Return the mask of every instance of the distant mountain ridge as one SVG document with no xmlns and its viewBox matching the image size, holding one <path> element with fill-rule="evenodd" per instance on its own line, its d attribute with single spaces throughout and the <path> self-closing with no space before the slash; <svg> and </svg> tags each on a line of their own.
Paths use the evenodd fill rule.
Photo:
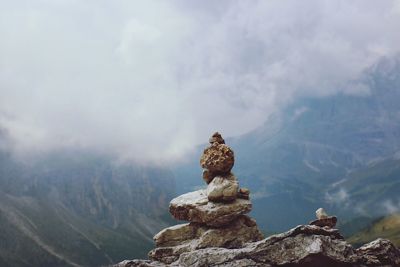
<svg viewBox="0 0 400 267">
<path fill-rule="evenodd" d="M 399 213 L 395 214 L 392 214 L 375 220 L 367 227 L 351 236 L 348 241 L 358 246 L 359 246 L 365 242 L 369 242 L 373 240 L 378 237 L 383 238 L 389 239 L 392 243 L 398 247 L 400 247 L 400 214 Z"/>
<path fill-rule="evenodd" d="M 74 153 L 70 155 L 58 153 L 30 165 L 23 164 L 12 159 L 8 153 L 0 152 L 0 240 L 0 266 L 97 266 L 115 263 L 133 254 L 144 257 L 147 250 L 151 248 L 153 242 L 151 238 L 159 229 L 168 225 L 170 219 L 167 213 L 168 200 L 173 196 L 174 184 L 172 175 L 168 170 L 162 169 L 113 164 L 110 158 L 95 156 L 89 153 Z"/>
</svg>

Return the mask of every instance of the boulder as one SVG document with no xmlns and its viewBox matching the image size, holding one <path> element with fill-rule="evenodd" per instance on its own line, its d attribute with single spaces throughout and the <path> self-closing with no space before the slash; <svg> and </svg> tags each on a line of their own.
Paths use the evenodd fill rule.
<svg viewBox="0 0 400 267">
<path fill-rule="evenodd" d="M 189 223 L 170 227 L 163 230 L 154 237 L 157 246 L 158 247 L 149 252 L 149 257 L 154 260 L 166 263 L 170 263 L 177 260 L 182 253 L 192 251 L 198 249 L 210 247 L 239 248 L 246 243 L 261 240 L 263 237 L 257 226 L 255 221 L 247 216 L 243 215 L 237 218 L 236 220 L 222 228 L 213 228 L 195 223 Z"/>
<path fill-rule="evenodd" d="M 205 224 L 214 227 L 219 227 L 228 224 L 238 217 L 251 211 L 252 207 L 250 200 L 242 199 L 237 199 L 228 203 L 209 202 L 205 189 L 184 194 L 174 199 L 170 202 L 169 211 L 176 219 Z"/>
<path fill-rule="evenodd" d="M 220 202 L 226 202 L 235 200 L 237 197 L 239 186 L 239 185 L 235 176 L 231 173 L 230 174 L 224 177 L 220 176 L 216 176 L 209 184 L 206 190 L 208 199 L 209 201 Z"/>
<path fill-rule="evenodd" d="M 212 181 L 215 176 L 215 175 L 212 174 L 209 170 L 205 169 L 204 169 L 202 174 L 203 178 L 204 181 L 208 184 Z"/>
<path fill-rule="evenodd" d="M 329 216 L 331 217 L 326 217 L 319 219 L 313 221 L 308 224 L 313 225 L 315 225 L 320 227 L 324 227 L 333 228 L 336 226 L 337 221 L 337 217 L 333 216 Z"/>
<path fill-rule="evenodd" d="M 200 164 L 203 169 L 209 170 L 212 174 L 217 175 L 221 175 L 228 174 L 231 170 L 234 164 L 234 152 L 229 146 L 215 142 L 210 146 L 205 149 L 200 159 Z"/>
<path fill-rule="evenodd" d="M 153 238 L 157 247 L 162 246 L 173 246 L 178 245 L 185 241 L 190 240 L 196 237 L 196 236 L 200 234 L 198 233 L 199 225 L 198 225 L 191 223 L 184 223 L 186 224 L 181 224 L 169 227 L 164 229 L 154 236 Z"/>
</svg>

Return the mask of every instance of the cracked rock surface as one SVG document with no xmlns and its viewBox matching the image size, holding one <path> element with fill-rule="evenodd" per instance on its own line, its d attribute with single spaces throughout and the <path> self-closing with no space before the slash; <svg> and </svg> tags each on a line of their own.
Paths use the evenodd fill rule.
<svg viewBox="0 0 400 267">
<path fill-rule="evenodd" d="M 321 266 L 349 266 L 353 267 L 374 266 L 400 266 L 400 251 L 390 241 L 383 239 L 378 239 L 367 244 L 358 249 L 355 249 L 343 239 L 337 229 L 327 229 L 313 225 L 300 225 L 284 233 L 274 235 L 262 240 L 254 242 L 250 242 L 239 248 L 231 248 L 211 247 L 199 249 L 195 249 L 182 253 L 177 260 L 168 264 L 155 261 L 136 260 L 134 261 L 125 261 L 116 266 L 120 267 L 137 266 L 147 266 L 151 267 L 162 266 L 219 266 L 307 266 L 314 267 Z"/>
<path fill-rule="evenodd" d="M 219 202 L 213 202 L 208 200 L 207 194 L 206 190 L 200 190 L 192 192 L 180 196 L 174 199 L 170 203 L 170 213 L 178 220 L 182 220 L 206 224 L 207 226 L 220 227 L 229 223 L 239 216 L 247 213 L 251 211 L 252 207 L 251 201 L 247 199 L 236 199 L 235 201 L 227 203 Z"/>
</svg>

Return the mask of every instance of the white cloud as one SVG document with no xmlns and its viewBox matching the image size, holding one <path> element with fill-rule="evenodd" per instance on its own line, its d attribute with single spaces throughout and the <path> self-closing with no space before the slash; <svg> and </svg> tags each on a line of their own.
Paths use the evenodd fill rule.
<svg viewBox="0 0 400 267">
<path fill-rule="evenodd" d="M 390 56 L 398 52 L 400 17 L 397 1 L 219 1 L 169 1 L 30 1 L 24 0 L 10 1 L 0 0 L 0 124 L 10 133 L 17 152 L 24 154 L 28 151 L 46 151 L 61 147 L 78 146 L 102 151 L 142 162 L 172 160 L 178 159 L 196 143 L 207 141 L 210 132 L 218 130 L 227 135 L 238 135 L 257 127 L 273 112 L 300 96 L 324 96 L 336 93 L 365 94 L 369 89 L 356 82 L 361 72 L 382 56 Z"/>
<path fill-rule="evenodd" d="M 338 191 L 330 193 L 328 192 L 325 193 L 325 199 L 328 203 L 336 205 L 339 205 L 346 208 L 347 207 L 348 207 L 350 203 L 349 199 L 349 195 L 347 191 L 343 188 L 340 188 Z"/>
<path fill-rule="evenodd" d="M 382 206 L 387 214 L 389 214 L 398 213 L 400 210 L 400 201 L 387 200 L 382 203 Z"/>
</svg>

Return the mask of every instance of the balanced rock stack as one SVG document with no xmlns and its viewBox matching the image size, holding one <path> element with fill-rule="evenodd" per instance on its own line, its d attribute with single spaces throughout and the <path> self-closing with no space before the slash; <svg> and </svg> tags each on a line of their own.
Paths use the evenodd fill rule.
<svg viewBox="0 0 400 267">
<path fill-rule="evenodd" d="M 214 133 L 210 139 L 210 146 L 205 149 L 199 163 L 203 169 L 203 178 L 208 185 L 206 189 L 195 191 L 179 196 L 171 201 L 169 211 L 176 219 L 190 222 L 166 228 L 153 237 L 157 247 L 148 253 L 151 260 L 169 264 L 178 260 L 180 255 L 187 252 L 210 247 L 241 248 L 245 243 L 262 240 L 263 236 L 253 219 L 245 215 L 251 211 L 252 205 L 249 199 L 249 189 L 239 189 L 239 185 L 235 176 L 231 171 L 234 164 L 234 153 L 230 147 L 226 145 L 224 140 L 219 133 Z"/>
<path fill-rule="evenodd" d="M 357 249 L 352 247 L 343 237 L 335 227 L 337 220 L 336 216 L 330 216 L 321 208 L 316 211 L 317 220 L 311 222 L 307 225 L 300 225 L 283 233 L 277 234 L 264 239 L 254 220 L 246 215 L 252 208 L 248 189 L 240 189 L 236 178 L 231 171 L 234 164 L 234 152 L 227 146 L 219 133 L 215 133 L 210 140 L 211 145 L 205 149 L 200 161 L 203 170 L 203 177 L 208 185 L 206 189 L 192 192 L 182 195 L 172 200 L 170 204 L 170 212 L 177 220 L 185 220 L 189 222 L 164 229 L 154 237 L 156 248 L 149 252 L 150 260 L 126 260 L 119 263 L 114 267 L 164 267 L 168 266 L 185 267 L 236 267 L 253 266 L 266 267 L 279 266 L 336 267 L 347 266 L 352 267 L 391 266 L 400 267 L 400 251 L 389 240 L 377 239 Z"/>
</svg>

